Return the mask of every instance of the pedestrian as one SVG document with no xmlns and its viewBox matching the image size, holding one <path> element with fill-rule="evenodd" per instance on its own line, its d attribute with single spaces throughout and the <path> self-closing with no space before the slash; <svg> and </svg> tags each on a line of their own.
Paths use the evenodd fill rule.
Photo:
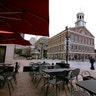
<svg viewBox="0 0 96 96">
<path fill-rule="evenodd" d="M 88 58 L 90 59 L 91 67 L 90 68 L 91 70 L 95 70 L 94 65 L 95 59 L 92 57 Z"/>
</svg>

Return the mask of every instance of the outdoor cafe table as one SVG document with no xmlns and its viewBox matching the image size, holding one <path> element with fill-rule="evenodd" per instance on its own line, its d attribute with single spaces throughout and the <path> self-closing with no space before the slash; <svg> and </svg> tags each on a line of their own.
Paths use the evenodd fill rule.
<svg viewBox="0 0 96 96">
<path fill-rule="evenodd" d="M 44 72 L 48 74 L 50 74 L 55 73 L 56 76 L 56 73 L 64 72 L 65 71 L 71 71 L 73 69 L 67 68 L 55 68 L 53 69 L 47 69 L 41 70 Z"/>
<path fill-rule="evenodd" d="M 90 80 L 80 81 L 76 83 L 76 85 L 86 90 L 90 93 L 91 96 L 93 96 L 96 95 L 96 80 L 92 79 Z M 93 95 L 93 94 L 94 94 L 95 95 Z"/>
<path fill-rule="evenodd" d="M 48 65 L 43 65 L 48 69 L 53 69 L 55 65 L 50 65 L 46 64 Z"/>
<path fill-rule="evenodd" d="M 67 68 L 56 68 L 58 69 L 55 68 L 53 69 L 47 69 L 41 70 L 47 74 L 56 76 L 57 77 L 58 74 L 65 71 L 71 71 L 73 69 Z M 56 96 L 58 96 L 57 87 L 57 83 L 56 86 Z M 58 78 L 56 78 L 56 79 L 57 79 Z"/>
</svg>

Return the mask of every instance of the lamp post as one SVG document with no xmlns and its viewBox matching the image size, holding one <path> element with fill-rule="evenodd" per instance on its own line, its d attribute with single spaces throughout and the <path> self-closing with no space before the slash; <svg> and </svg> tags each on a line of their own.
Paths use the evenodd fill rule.
<svg viewBox="0 0 96 96">
<path fill-rule="evenodd" d="M 43 43 L 39 43 L 41 44 L 41 57 L 43 60 Z"/>
<path fill-rule="evenodd" d="M 68 56 L 69 50 L 68 45 L 69 47 L 69 40 L 68 31 L 68 27 L 67 25 L 65 31 L 66 29 L 66 63 L 68 63 Z"/>
</svg>

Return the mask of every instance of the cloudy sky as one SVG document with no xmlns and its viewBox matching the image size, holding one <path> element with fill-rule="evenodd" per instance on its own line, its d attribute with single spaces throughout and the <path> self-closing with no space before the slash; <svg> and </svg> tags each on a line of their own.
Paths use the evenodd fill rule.
<svg viewBox="0 0 96 96">
<path fill-rule="evenodd" d="M 96 11 L 96 0 L 49 0 L 49 16 L 50 20 L 49 31 L 50 37 L 54 36 L 55 35 L 64 30 L 65 30 L 66 25 L 67 26 L 70 27 L 74 27 L 75 25 L 76 19 L 77 21 L 76 14 L 79 12 L 83 12 L 85 14 L 85 18 L 84 19 L 86 23 L 86 28 L 96 37 L 96 13 L 95 9 Z M 25 37 L 28 41 L 32 36 L 26 35 Z M 38 37 L 39 36 L 35 37 L 38 38 Z M 96 42 L 96 39 L 95 40 Z"/>
</svg>

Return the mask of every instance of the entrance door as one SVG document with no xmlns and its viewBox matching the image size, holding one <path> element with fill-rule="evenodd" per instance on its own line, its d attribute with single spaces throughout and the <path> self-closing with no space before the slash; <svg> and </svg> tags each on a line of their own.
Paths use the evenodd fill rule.
<svg viewBox="0 0 96 96">
<path fill-rule="evenodd" d="M 6 50 L 6 46 L 0 46 L 0 63 L 4 63 L 5 61 L 5 56 Z"/>
</svg>

